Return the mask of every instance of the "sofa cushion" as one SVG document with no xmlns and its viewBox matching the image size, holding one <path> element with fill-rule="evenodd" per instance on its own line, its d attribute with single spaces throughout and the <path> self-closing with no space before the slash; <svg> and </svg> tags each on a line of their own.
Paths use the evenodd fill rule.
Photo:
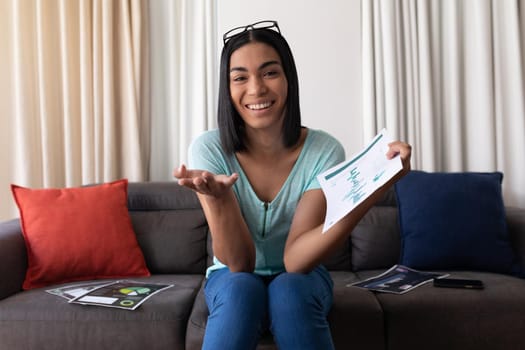
<svg viewBox="0 0 525 350">
<path fill-rule="evenodd" d="M 508 207 L 507 205 L 506 210 L 507 224 L 509 232 L 509 238 L 518 258 L 521 263 L 522 271 L 522 276 L 520 277 L 525 277 L 525 270 L 525 226 L 525 214 L 524 216 L 525 209 L 516 207 Z"/>
<path fill-rule="evenodd" d="M 24 290 L 63 282 L 129 276 L 150 276 L 132 227 L 127 207 L 127 179 L 113 182 L 90 187 L 55 189 L 31 189 L 12 185 L 12 191 L 20 211 L 22 231 L 25 239 L 28 258 L 28 267 L 23 285 Z"/>
<path fill-rule="evenodd" d="M 352 254 L 352 270 L 359 271 L 373 269 L 389 268 L 397 263 L 399 259 L 400 249 L 400 235 L 398 223 L 398 211 L 396 207 L 380 206 L 376 206 L 371 208 L 354 229 L 351 234 Z"/>
<path fill-rule="evenodd" d="M 375 293 L 385 315 L 386 349 L 423 349 L 427 350 L 456 349 L 522 349 L 524 342 L 525 318 L 525 280 L 511 276 L 486 272 L 460 271 L 452 271 L 450 278 L 478 279 L 483 281 L 486 289 L 480 290 L 453 288 L 436 288 L 429 282 L 401 296 L 389 293 Z M 410 336 L 406 336 L 408 329 Z"/>
<path fill-rule="evenodd" d="M 502 174 L 497 172 L 493 173 L 430 173 L 419 171 L 412 171 L 396 184 L 396 188 L 402 239 L 402 245 L 400 263 L 418 269 L 467 269 L 507 273 L 516 272 L 517 266 L 509 240 L 501 189 Z"/>
<path fill-rule="evenodd" d="M 207 257 L 206 244 L 208 228 L 205 216 L 195 193 L 187 188 L 183 187 L 173 182 L 138 182 L 129 184 L 128 193 L 128 204 L 133 225 L 137 238 L 145 257 L 148 267 L 153 274 L 158 273 L 168 274 L 177 273 L 205 273 Z"/>
<path fill-rule="evenodd" d="M 384 344 L 386 343 L 384 326 L 385 322 L 385 317 L 381 305 L 378 301 L 374 293 L 364 289 L 347 285 L 358 281 L 362 278 L 359 273 L 355 273 L 346 271 L 329 271 L 334 284 L 333 297 L 333 304 L 328 317 L 332 336 L 334 343 L 335 349 L 353 349 L 380 350 L 385 349 Z"/>
<path fill-rule="evenodd" d="M 133 280 L 149 283 L 173 284 L 174 286 L 152 296 L 134 311 L 103 307 L 69 304 L 66 299 L 48 293 L 43 289 L 34 289 L 16 294 L 5 300 L 0 301 L 0 349 L 152 349 L 184 349 L 186 329 L 189 315 L 197 292 L 203 280 L 204 275 L 155 275 L 145 278 L 133 278 Z"/>
<path fill-rule="evenodd" d="M 322 263 L 328 270 L 333 271 L 347 271 L 351 269 L 351 257 L 350 240 L 346 240 L 344 243 L 337 247 L 331 255 L 322 261 Z"/>
</svg>

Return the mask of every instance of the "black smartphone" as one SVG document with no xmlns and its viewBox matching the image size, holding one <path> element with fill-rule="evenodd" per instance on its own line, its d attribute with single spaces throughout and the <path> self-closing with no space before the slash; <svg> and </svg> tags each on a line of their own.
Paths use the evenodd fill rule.
<svg viewBox="0 0 525 350">
<path fill-rule="evenodd" d="M 434 286 L 437 287 L 459 288 L 476 289 L 483 289 L 484 287 L 482 280 L 468 279 L 445 278 L 435 278 L 433 281 Z"/>
</svg>

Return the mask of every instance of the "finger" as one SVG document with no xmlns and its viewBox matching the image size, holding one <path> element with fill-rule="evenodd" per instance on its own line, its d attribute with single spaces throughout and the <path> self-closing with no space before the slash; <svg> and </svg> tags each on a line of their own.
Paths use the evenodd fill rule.
<svg viewBox="0 0 525 350">
<path fill-rule="evenodd" d="M 386 154 L 387 159 L 391 159 L 395 157 L 400 154 L 399 150 L 398 149 L 394 143 L 390 143 L 389 146 L 388 150 Z"/>
<path fill-rule="evenodd" d="M 203 177 L 197 177 L 193 179 L 193 184 L 196 191 L 203 194 L 210 194 L 211 192 L 209 184 L 205 181 Z"/>
<path fill-rule="evenodd" d="M 205 171 L 202 174 L 202 181 L 205 183 L 207 191 L 211 193 L 217 193 L 223 191 L 224 186 L 224 182 L 222 181 L 223 175 L 215 175 L 209 172 Z"/>
<path fill-rule="evenodd" d="M 411 154 L 411 147 L 410 145 L 406 143 L 402 143 L 399 151 L 402 159 L 406 159 L 410 158 Z"/>
<path fill-rule="evenodd" d="M 204 172 L 203 170 L 195 169 L 187 169 L 187 167 L 183 164 L 173 173 L 179 175 L 174 177 L 181 178 L 190 178 L 201 177 Z"/>
<path fill-rule="evenodd" d="M 410 160 L 411 156 L 411 149 L 412 149 L 411 145 L 400 141 L 396 141 L 389 145 L 391 150 L 399 155 L 401 159 L 403 166 L 404 171 L 403 172 L 405 175 L 411 168 Z M 395 154 L 394 156 L 391 157 L 395 157 Z"/>
<path fill-rule="evenodd" d="M 201 175 L 203 181 L 208 184 L 212 184 L 214 181 L 214 175 L 211 173 L 207 171 L 203 171 Z"/>
<path fill-rule="evenodd" d="M 388 159 L 391 159 L 400 154 L 401 158 L 406 159 L 410 154 L 411 150 L 411 146 L 406 143 L 399 141 L 395 141 L 390 143 L 389 144 L 389 149 L 386 154 Z"/>
<path fill-rule="evenodd" d="M 190 189 L 195 191 L 196 189 L 193 183 L 193 180 L 191 179 L 186 178 L 182 178 L 177 180 L 179 185 Z"/>
<path fill-rule="evenodd" d="M 237 181 L 238 177 L 238 175 L 237 173 L 233 173 L 233 174 L 226 178 L 224 184 L 229 187 L 233 186 L 233 184 Z"/>
<path fill-rule="evenodd" d="M 184 175 L 186 171 L 186 168 L 184 164 L 181 164 L 179 167 L 173 170 L 173 176 L 176 178 L 181 178 L 185 177 Z"/>
</svg>

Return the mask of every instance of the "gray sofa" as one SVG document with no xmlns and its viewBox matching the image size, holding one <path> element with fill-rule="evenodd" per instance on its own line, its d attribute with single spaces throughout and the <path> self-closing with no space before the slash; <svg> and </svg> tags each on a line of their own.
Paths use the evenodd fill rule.
<svg viewBox="0 0 525 350">
<path fill-rule="evenodd" d="M 152 276 L 135 279 L 176 285 L 150 298 L 135 311 L 68 304 L 64 299 L 45 292 L 46 288 L 21 291 L 27 264 L 25 246 L 18 219 L 0 223 L 0 349 L 183 349 L 197 349 L 201 347 L 207 316 L 207 308 L 203 297 L 204 273 L 211 260 L 210 237 L 205 218 L 195 194 L 173 182 L 129 183 L 128 205 L 136 234 Z M 395 195 L 393 190 L 369 212 L 354 231 L 351 239 L 326 264 L 335 282 L 334 303 L 329 318 L 336 349 L 463 349 L 525 349 L 525 280 L 502 274 L 468 271 L 448 271 L 452 277 L 483 279 L 485 290 L 443 289 L 426 284 L 402 295 L 382 294 L 346 285 L 380 273 L 398 262 L 400 243 Z M 525 259 L 525 209 L 505 208 L 513 247 L 523 263 Z M 259 349 L 275 349 L 269 334 L 260 341 Z"/>
</svg>

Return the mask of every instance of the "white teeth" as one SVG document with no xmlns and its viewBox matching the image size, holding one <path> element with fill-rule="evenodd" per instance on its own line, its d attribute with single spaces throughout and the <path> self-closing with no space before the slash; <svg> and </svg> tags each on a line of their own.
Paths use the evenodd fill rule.
<svg viewBox="0 0 525 350">
<path fill-rule="evenodd" d="M 264 102 L 266 103 L 255 104 L 247 105 L 248 108 L 252 110 L 258 110 L 270 107 L 272 103 L 270 102 Z"/>
</svg>

